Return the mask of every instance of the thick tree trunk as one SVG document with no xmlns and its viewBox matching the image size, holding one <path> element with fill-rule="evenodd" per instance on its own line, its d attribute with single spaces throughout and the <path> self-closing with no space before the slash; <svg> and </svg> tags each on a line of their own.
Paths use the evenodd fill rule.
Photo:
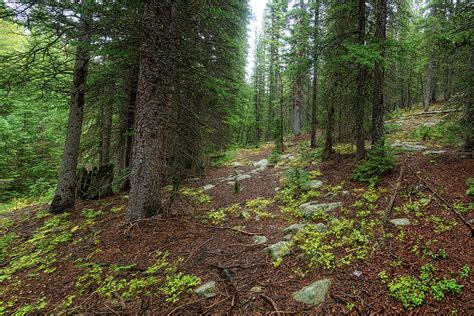
<svg viewBox="0 0 474 316">
<path fill-rule="evenodd" d="M 423 106 L 424 104 L 424 112 L 429 111 L 430 102 L 432 99 L 433 94 L 434 90 L 433 85 L 433 62 L 434 64 L 433 58 L 434 58 L 432 49 L 430 49 L 429 56 L 428 66 L 427 71 L 426 85 L 425 89 L 424 98 Z M 435 16 L 436 14 L 436 8 L 433 4 L 432 11 L 432 15 Z M 433 24 L 430 30 L 433 34 L 435 30 Z"/>
<path fill-rule="evenodd" d="M 315 0 L 314 14 L 313 47 L 313 67 L 312 90 L 311 115 L 311 140 L 310 145 L 312 148 L 316 148 L 317 136 L 317 96 L 318 88 L 317 84 L 318 76 L 318 52 L 319 30 L 319 16 L 320 4 L 319 0 Z"/>
<path fill-rule="evenodd" d="M 386 25 L 387 9 L 386 0 L 377 0 L 376 3 L 377 16 L 376 21 L 376 38 L 379 42 L 380 48 L 381 61 L 376 62 L 374 72 L 374 91 L 373 96 L 372 119 L 372 145 L 378 145 L 383 142 L 384 126 L 383 117 L 384 119 L 384 61 L 385 51 L 386 29 Z"/>
<path fill-rule="evenodd" d="M 302 110 L 304 99 L 304 95 L 303 78 L 299 77 L 296 81 L 294 92 L 293 108 L 292 131 L 294 135 L 299 135 L 301 132 L 301 124 Z"/>
<path fill-rule="evenodd" d="M 161 194 L 161 176 L 163 171 L 166 154 L 167 131 L 166 124 L 171 105 L 170 82 L 171 69 L 168 68 L 171 63 L 170 58 L 172 41 L 170 37 L 174 36 L 173 24 L 168 23 L 168 18 L 171 22 L 175 18 L 176 12 L 175 4 L 170 0 L 159 2 L 148 0 L 144 2 L 143 20 L 143 27 L 145 31 L 140 50 L 140 71 L 138 85 L 138 97 L 135 127 L 136 132 L 133 153 L 132 169 L 130 179 L 131 186 L 128 205 L 127 218 L 131 221 L 152 216 L 162 211 Z"/>
<path fill-rule="evenodd" d="M 133 131 L 134 127 L 136 103 L 137 99 L 138 69 L 138 62 L 131 65 L 128 75 L 126 76 L 127 84 L 125 88 L 127 97 L 127 101 L 123 106 L 120 112 L 119 131 L 118 153 L 117 166 L 117 174 L 122 181 L 121 182 L 120 189 L 124 191 L 130 189 L 130 181 L 126 173 L 129 169 L 131 165 L 132 151 L 134 139 L 134 135 Z"/>
<path fill-rule="evenodd" d="M 474 93 L 473 89 L 474 79 L 474 49 L 471 49 L 469 56 L 469 71 L 471 74 L 468 78 L 469 81 L 466 86 L 467 87 L 465 105 L 465 112 L 466 128 L 467 130 L 465 143 L 464 148 L 468 151 L 474 153 Z"/>
<path fill-rule="evenodd" d="M 365 136 L 364 129 L 365 107 L 365 83 L 367 75 L 367 71 L 364 65 L 359 65 L 359 71 L 357 77 L 357 85 L 355 111 L 355 128 L 356 148 L 357 146 L 356 155 L 356 159 L 363 159 L 365 156 Z M 366 12 L 365 4 L 365 0 L 359 0 L 358 5 L 358 45 L 365 45 L 365 10 Z"/>
<path fill-rule="evenodd" d="M 50 206 L 51 213 L 60 213 L 65 211 L 74 207 L 76 190 L 76 171 L 79 155 L 85 101 L 86 85 L 89 61 L 89 48 L 91 36 L 90 25 L 91 19 L 87 18 L 83 18 L 79 36 L 78 37 L 78 45 L 76 49 L 76 57 L 74 69 L 72 89 L 68 119 L 67 131 L 62 162 L 57 185 L 55 195 Z"/>
<path fill-rule="evenodd" d="M 112 126 L 113 112 L 113 108 L 111 104 L 106 104 L 103 108 L 101 118 L 101 144 L 99 154 L 99 166 L 107 166 L 110 162 L 110 148 L 111 134 Z"/>
</svg>

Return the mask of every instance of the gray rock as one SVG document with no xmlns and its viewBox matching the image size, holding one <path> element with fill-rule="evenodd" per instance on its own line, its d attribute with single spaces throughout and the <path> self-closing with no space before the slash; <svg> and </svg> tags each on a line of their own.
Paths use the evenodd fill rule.
<svg viewBox="0 0 474 316">
<path fill-rule="evenodd" d="M 267 168 L 265 167 L 259 167 L 255 169 L 251 171 L 250 170 L 250 174 L 255 174 L 265 170 Z"/>
<path fill-rule="evenodd" d="M 280 242 L 273 244 L 266 248 L 266 250 L 270 255 L 274 261 L 275 261 L 281 258 L 290 254 L 291 253 L 290 249 L 292 245 L 292 243 L 288 241 L 280 241 Z"/>
<path fill-rule="evenodd" d="M 397 140 L 390 146 L 394 147 L 398 147 L 404 150 L 404 151 L 415 152 L 423 151 L 427 149 L 427 147 L 423 145 L 414 144 L 406 142 L 401 142 Z"/>
<path fill-rule="evenodd" d="M 293 154 L 282 154 L 281 156 L 280 154 L 280 159 L 282 160 L 291 159 L 293 156 Z"/>
<path fill-rule="evenodd" d="M 263 244 L 267 242 L 267 238 L 264 236 L 254 236 L 253 239 L 254 243 L 257 244 Z"/>
<path fill-rule="evenodd" d="M 466 222 L 470 223 L 468 224 L 474 225 L 474 218 L 472 218 Z"/>
<path fill-rule="evenodd" d="M 346 190 L 345 190 L 340 193 L 344 196 L 346 196 L 350 195 L 350 191 Z"/>
<path fill-rule="evenodd" d="M 240 175 L 245 173 L 245 171 L 240 169 L 236 169 L 235 172 L 237 175 Z"/>
<path fill-rule="evenodd" d="M 263 168 L 261 167 L 266 168 L 268 166 L 269 162 L 267 159 L 263 159 L 253 164 L 255 168 Z"/>
<path fill-rule="evenodd" d="M 263 288 L 260 286 L 256 286 L 252 287 L 250 291 L 253 293 L 259 293 L 263 292 Z"/>
<path fill-rule="evenodd" d="M 290 241 L 293 237 L 293 235 L 292 234 L 288 234 L 286 235 L 281 239 L 284 241 Z"/>
<path fill-rule="evenodd" d="M 247 174 L 243 174 L 235 176 L 232 180 L 239 181 L 240 181 L 251 178 L 251 175 Z"/>
<path fill-rule="evenodd" d="M 280 190 L 280 187 L 277 187 L 274 189 L 276 193 L 277 192 Z"/>
<path fill-rule="evenodd" d="M 214 281 L 210 281 L 206 283 L 195 289 L 194 292 L 198 295 L 205 298 L 210 298 L 215 296 L 217 291 L 216 282 Z"/>
<path fill-rule="evenodd" d="M 359 277 L 363 274 L 361 271 L 357 270 L 356 269 L 353 273 L 354 276 Z"/>
<path fill-rule="evenodd" d="M 391 223 L 396 226 L 406 226 L 410 224 L 410 220 L 406 218 L 398 218 L 390 220 Z"/>
<path fill-rule="evenodd" d="M 447 152 L 446 150 L 426 150 L 428 151 L 424 151 L 423 154 L 426 155 L 432 156 L 437 155 L 443 154 Z"/>
<path fill-rule="evenodd" d="M 306 203 L 302 204 L 299 208 L 304 212 L 304 217 L 308 219 L 312 217 L 312 215 L 318 212 L 326 212 L 326 213 L 336 209 L 342 206 L 342 202 L 324 203 L 323 203 L 318 204 L 314 201 Z"/>
<path fill-rule="evenodd" d="M 244 165 L 240 162 L 235 162 L 231 164 L 233 165 L 232 166 L 235 168 L 241 167 Z"/>
<path fill-rule="evenodd" d="M 301 230 L 306 227 L 307 224 L 293 224 L 283 229 L 283 232 L 289 234 L 295 234 Z"/>
<path fill-rule="evenodd" d="M 315 282 L 305 287 L 298 291 L 293 293 L 293 297 L 296 301 L 304 303 L 310 305 L 319 305 L 324 302 L 330 286 L 330 280 L 326 278 Z"/>
<path fill-rule="evenodd" d="M 215 187 L 216 186 L 212 184 L 208 184 L 203 186 L 203 190 L 204 190 L 206 191 L 211 189 Z"/>
<path fill-rule="evenodd" d="M 305 190 L 311 189 L 315 189 L 319 188 L 323 185 L 322 181 L 318 180 L 311 180 L 303 184 L 303 189 L 307 189 Z"/>
</svg>

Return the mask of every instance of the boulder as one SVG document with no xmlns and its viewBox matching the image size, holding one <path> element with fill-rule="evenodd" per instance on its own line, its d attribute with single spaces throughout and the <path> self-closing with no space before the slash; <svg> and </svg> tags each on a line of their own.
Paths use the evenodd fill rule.
<svg viewBox="0 0 474 316">
<path fill-rule="evenodd" d="M 194 292 L 198 295 L 205 298 L 210 298 L 215 296 L 217 291 L 216 282 L 214 281 L 210 281 L 206 283 L 195 289 Z"/>
<path fill-rule="evenodd" d="M 264 169 L 268 166 L 269 162 L 267 159 L 263 159 L 259 161 L 254 163 L 253 166 L 256 168 L 262 168 Z"/>
<path fill-rule="evenodd" d="M 323 184 L 323 182 L 319 180 L 311 180 L 307 182 L 302 186 L 304 190 L 315 189 L 320 188 Z"/>
<path fill-rule="evenodd" d="M 301 223 L 303 224 L 293 224 L 283 229 L 283 232 L 287 234 L 295 234 L 301 230 L 306 227 L 307 224 Z"/>
<path fill-rule="evenodd" d="M 315 282 L 311 284 L 292 294 L 293 298 L 298 302 L 304 303 L 310 305 L 319 305 L 324 302 L 330 286 L 330 280 L 326 278 Z"/>
<path fill-rule="evenodd" d="M 203 190 L 204 190 L 206 191 L 211 189 L 215 187 L 216 186 L 212 184 L 208 184 L 203 186 Z"/>
<path fill-rule="evenodd" d="M 391 220 L 390 219 L 390 224 L 391 223 L 396 226 L 405 226 L 410 225 L 410 220 L 407 218 L 396 218 Z"/>
<path fill-rule="evenodd" d="M 423 145 L 421 145 L 405 142 L 401 142 L 397 140 L 391 146 L 395 148 L 399 147 L 400 148 L 404 150 L 404 151 L 415 152 L 423 151 L 427 149 L 427 147 Z"/>
<path fill-rule="evenodd" d="M 446 150 L 427 150 L 423 152 L 424 155 L 428 155 L 431 156 L 443 154 L 447 152 Z"/>
<path fill-rule="evenodd" d="M 329 212 L 338 208 L 342 206 L 342 202 L 324 203 L 319 203 L 319 204 L 313 201 L 311 202 L 305 203 L 299 206 L 300 210 L 304 212 L 304 217 L 308 219 L 310 219 L 311 218 L 313 214 L 320 212 Z"/>
<path fill-rule="evenodd" d="M 264 236 L 254 236 L 253 239 L 254 243 L 257 244 L 263 244 L 267 242 L 267 238 Z"/>
<path fill-rule="evenodd" d="M 273 244 L 266 248 L 265 247 L 266 250 L 270 255 L 274 261 L 278 260 L 283 257 L 288 255 L 291 253 L 290 249 L 292 245 L 292 243 L 288 241 L 280 241 L 280 242 Z"/>
</svg>

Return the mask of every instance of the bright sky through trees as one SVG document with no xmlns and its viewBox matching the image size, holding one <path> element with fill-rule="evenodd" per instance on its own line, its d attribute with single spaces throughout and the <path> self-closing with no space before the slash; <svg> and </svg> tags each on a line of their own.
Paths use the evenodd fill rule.
<svg viewBox="0 0 474 316">
<path fill-rule="evenodd" d="M 246 70 L 248 78 L 249 78 L 252 71 L 252 67 L 254 62 L 255 44 L 255 31 L 257 28 L 259 32 L 262 30 L 263 24 L 264 11 L 268 0 L 250 0 L 251 9 L 252 17 L 249 21 L 248 34 L 248 38 L 249 46 L 247 64 Z"/>
</svg>

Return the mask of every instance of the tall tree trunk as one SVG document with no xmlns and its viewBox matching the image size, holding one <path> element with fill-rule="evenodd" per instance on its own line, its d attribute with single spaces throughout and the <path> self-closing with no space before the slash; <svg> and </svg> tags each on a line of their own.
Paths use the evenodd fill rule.
<svg viewBox="0 0 474 316">
<path fill-rule="evenodd" d="M 84 16 L 81 21 L 78 38 L 78 45 L 76 49 L 76 57 L 73 76 L 72 91 L 69 110 L 67 131 L 62 162 L 55 194 L 49 209 L 53 213 L 60 213 L 65 211 L 74 207 L 75 201 L 77 183 L 76 180 L 76 172 L 79 155 L 84 111 L 86 87 L 88 68 L 90 57 L 89 52 L 89 48 L 91 37 L 91 31 L 90 24 L 92 19 L 88 16 Z"/>
<path fill-rule="evenodd" d="M 135 126 L 136 133 L 133 151 L 133 157 L 130 181 L 131 186 L 130 190 L 127 217 L 129 221 L 150 217 L 162 211 L 161 194 L 161 176 L 165 167 L 164 162 L 167 151 L 166 145 L 167 141 L 167 130 L 165 125 L 170 111 L 171 103 L 170 87 L 171 65 L 170 55 L 172 55 L 170 47 L 174 33 L 174 24 L 166 22 L 174 20 L 177 11 L 176 4 L 170 0 L 158 2 L 150 0 L 144 1 L 143 19 L 144 35 L 140 49 L 140 68 L 138 84 L 138 95 Z"/>
<path fill-rule="evenodd" d="M 377 12 L 376 23 L 376 38 L 380 47 L 381 60 L 376 62 L 374 72 L 374 88 L 372 114 L 372 145 L 378 145 L 383 142 L 384 126 L 383 117 L 384 119 L 384 63 L 385 51 L 386 29 L 387 7 L 386 0 L 376 0 L 376 7 Z"/>
<path fill-rule="evenodd" d="M 99 166 L 107 166 L 110 162 L 110 148 L 111 134 L 113 114 L 113 108 L 111 104 L 105 104 L 102 110 L 101 121 L 101 138 L 99 156 Z"/>
<path fill-rule="evenodd" d="M 412 80 L 412 69 L 410 68 L 409 72 L 409 76 L 407 88 L 407 108 L 411 110 L 412 104 L 413 103 L 412 98 L 411 90 Z"/>
<path fill-rule="evenodd" d="M 130 189 L 130 180 L 126 173 L 131 166 L 132 151 L 134 140 L 134 135 L 133 131 L 134 127 L 136 103 L 137 99 L 137 88 L 139 72 L 138 61 L 138 57 L 135 62 L 130 65 L 128 72 L 125 77 L 127 82 L 125 88 L 127 99 L 120 112 L 119 129 L 118 155 L 117 166 L 118 167 L 117 174 L 122 179 L 120 189 L 124 191 Z"/>
<path fill-rule="evenodd" d="M 312 148 L 316 148 L 317 136 L 317 96 L 318 88 L 317 84 L 318 76 L 318 53 L 319 31 L 319 20 L 320 0 L 315 0 L 314 9 L 314 13 L 313 48 L 313 67 L 312 90 L 311 115 L 311 141 L 310 145 Z"/>
<path fill-rule="evenodd" d="M 295 84 L 294 90 L 293 107 L 292 130 L 293 134 L 298 136 L 301 132 L 301 124 L 302 110 L 304 99 L 304 94 L 303 79 L 302 77 L 298 77 Z"/>
<path fill-rule="evenodd" d="M 445 75 L 445 79 L 443 93 L 443 99 L 444 101 L 448 101 L 450 97 L 449 89 L 451 76 L 451 70 L 448 64 L 446 70 Z"/>
<path fill-rule="evenodd" d="M 433 65 L 434 61 L 433 60 L 434 56 L 432 47 L 431 49 L 430 47 L 428 66 L 427 71 L 426 88 L 425 86 L 424 103 L 423 101 L 424 109 L 425 113 L 429 110 L 430 102 L 431 101 L 434 89 L 433 86 Z M 432 11 L 432 16 L 436 16 L 436 8 L 433 4 Z M 433 34 L 435 30 L 433 24 L 430 30 Z"/>
<path fill-rule="evenodd" d="M 364 129 L 365 107 L 365 84 L 367 75 L 367 71 L 364 65 L 359 65 L 359 71 L 357 77 L 357 87 L 355 109 L 355 128 L 356 148 L 357 146 L 356 155 L 356 159 L 363 159 L 365 156 L 365 140 Z M 365 45 L 365 20 L 366 22 L 365 14 L 366 10 L 365 5 L 365 0 L 358 0 L 358 44 L 362 46 Z"/>
<path fill-rule="evenodd" d="M 465 112 L 466 130 L 467 130 L 466 134 L 466 138 L 464 146 L 465 150 L 470 151 L 468 152 L 474 153 L 474 93 L 473 89 L 474 79 L 474 50 L 472 47 L 469 56 L 469 69 L 470 75 L 467 77 L 469 82 L 466 85 L 467 89 L 466 93 L 465 108 Z"/>
</svg>

